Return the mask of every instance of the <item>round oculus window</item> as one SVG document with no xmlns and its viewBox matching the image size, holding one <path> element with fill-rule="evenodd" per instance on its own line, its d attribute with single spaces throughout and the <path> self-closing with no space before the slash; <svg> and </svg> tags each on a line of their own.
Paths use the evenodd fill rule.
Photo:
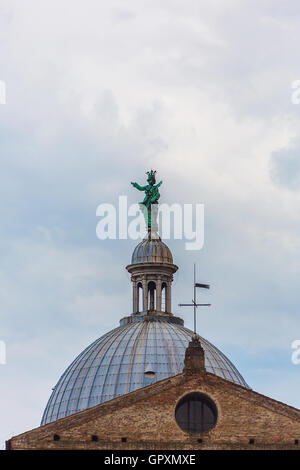
<svg viewBox="0 0 300 470">
<path fill-rule="evenodd" d="M 217 421 L 217 408 L 214 402 L 207 396 L 199 392 L 193 392 L 183 397 L 176 406 L 175 413 L 175 418 L 177 423 L 182 430 L 190 433 L 197 434 L 207 432 L 215 426 Z"/>
</svg>

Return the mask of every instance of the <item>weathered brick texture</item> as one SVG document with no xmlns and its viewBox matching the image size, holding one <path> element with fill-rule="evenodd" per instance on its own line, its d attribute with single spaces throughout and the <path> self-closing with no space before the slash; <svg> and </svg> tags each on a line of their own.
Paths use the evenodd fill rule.
<svg viewBox="0 0 300 470">
<path fill-rule="evenodd" d="M 12 438 L 7 444 L 13 449 L 187 449 L 300 449 L 300 410 L 291 407 L 209 373 L 192 375 L 181 374 L 83 411 Z M 199 391 L 208 395 L 216 403 L 218 410 L 218 418 L 216 426 L 208 432 L 201 435 L 193 435 L 182 431 L 177 424 L 175 418 L 175 407 L 181 397 L 192 391 Z M 91 441 L 92 435 L 97 436 L 99 441 Z M 52 438 L 56 434 L 61 438 L 56 441 Z M 250 438 L 255 442 L 250 444 Z M 197 442 L 201 437 L 202 443 Z M 295 444 L 298 439 L 299 445 Z"/>
</svg>

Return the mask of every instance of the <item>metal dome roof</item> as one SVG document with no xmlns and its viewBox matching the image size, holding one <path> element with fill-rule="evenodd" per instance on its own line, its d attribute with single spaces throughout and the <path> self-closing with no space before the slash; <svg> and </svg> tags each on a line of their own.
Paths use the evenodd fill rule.
<svg viewBox="0 0 300 470">
<path fill-rule="evenodd" d="M 63 374 L 54 389 L 46 407 L 42 420 L 42 425 L 77 412 L 158 381 L 182 372 L 184 363 L 185 351 L 194 332 L 173 321 L 171 317 L 164 318 L 157 316 L 148 317 L 138 316 L 132 322 L 111 331 L 95 341 L 82 352 L 71 364 Z M 201 344 L 205 352 L 205 363 L 207 371 L 248 388 L 248 386 L 241 375 L 225 355 L 205 339 L 200 337 Z"/>
<path fill-rule="evenodd" d="M 146 263 L 156 262 L 169 263 L 173 264 L 173 259 L 172 254 L 170 250 L 166 244 L 157 236 L 157 238 L 146 238 L 141 241 L 135 248 L 133 252 L 132 257 L 131 264 Z"/>
</svg>

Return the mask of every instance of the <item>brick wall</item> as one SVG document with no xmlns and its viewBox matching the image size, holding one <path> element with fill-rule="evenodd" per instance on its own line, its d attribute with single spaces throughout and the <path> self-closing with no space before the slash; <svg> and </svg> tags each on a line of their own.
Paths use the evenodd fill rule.
<svg viewBox="0 0 300 470">
<path fill-rule="evenodd" d="M 171 449 L 274 449 L 300 449 L 300 411 L 209 373 L 188 376 L 180 374 L 118 398 L 12 438 L 8 443 L 12 449 Z M 208 432 L 200 435 L 192 435 L 181 430 L 176 422 L 174 413 L 176 405 L 181 397 L 192 391 L 199 391 L 208 395 L 217 404 L 218 418 L 216 426 Z M 98 442 L 91 441 L 92 435 L 97 436 Z M 56 441 L 52 438 L 56 434 L 60 439 Z M 255 441 L 250 445 L 250 439 Z M 122 443 L 122 438 L 127 440 Z M 294 443 L 299 440 L 299 445 Z"/>
</svg>

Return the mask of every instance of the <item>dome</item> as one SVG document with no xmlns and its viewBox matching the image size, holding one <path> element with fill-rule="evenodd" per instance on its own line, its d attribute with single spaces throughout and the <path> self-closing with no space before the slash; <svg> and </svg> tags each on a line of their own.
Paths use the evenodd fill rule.
<svg viewBox="0 0 300 470">
<path fill-rule="evenodd" d="M 147 237 L 140 242 L 135 248 L 133 252 L 132 257 L 131 264 L 148 263 L 166 263 L 173 264 L 173 259 L 171 251 L 165 243 L 163 243 L 160 237 L 154 238 L 149 238 Z"/>
<path fill-rule="evenodd" d="M 165 318 L 158 315 L 154 316 L 133 316 L 130 322 L 111 331 L 95 341 L 82 352 L 71 364 L 63 374 L 54 389 L 44 412 L 41 424 L 45 424 L 56 420 L 130 392 L 155 382 L 181 373 L 184 365 L 185 351 L 194 332 L 184 327 L 174 316 Z M 205 363 L 207 371 L 235 383 L 249 388 L 241 375 L 225 355 L 205 339 L 200 337 L 201 344 L 205 352 Z"/>
</svg>

